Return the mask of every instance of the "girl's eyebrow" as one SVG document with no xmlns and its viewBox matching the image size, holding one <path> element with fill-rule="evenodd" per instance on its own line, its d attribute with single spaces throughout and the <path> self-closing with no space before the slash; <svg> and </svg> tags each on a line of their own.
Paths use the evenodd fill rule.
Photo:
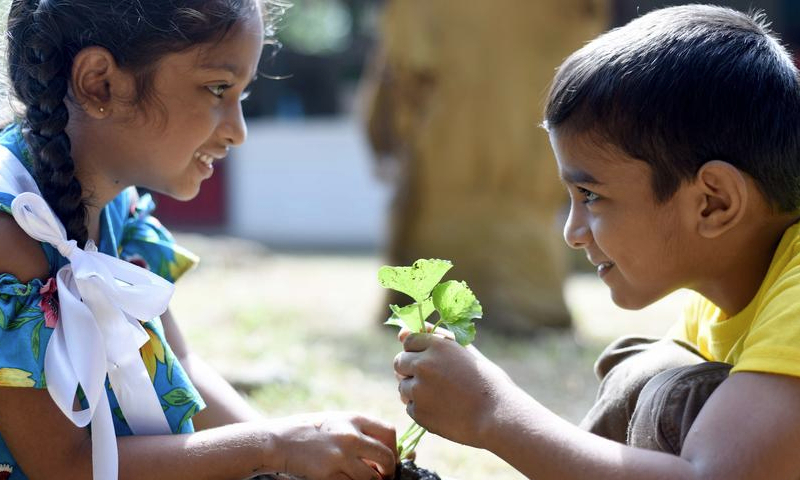
<svg viewBox="0 0 800 480">
<path fill-rule="evenodd" d="M 561 169 L 560 173 L 560 177 L 563 182 L 567 184 L 581 184 L 598 185 L 602 183 L 596 179 L 589 173 L 583 170 Z"/>
<path fill-rule="evenodd" d="M 210 70 L 223 70 L 228 72 L 237 77 L 242 76 L 241 73 L 242 69 L 234 65 L 227 63 L 219 64 L 211 63 L 199 65 L 201 69 Z"/>
</svg>

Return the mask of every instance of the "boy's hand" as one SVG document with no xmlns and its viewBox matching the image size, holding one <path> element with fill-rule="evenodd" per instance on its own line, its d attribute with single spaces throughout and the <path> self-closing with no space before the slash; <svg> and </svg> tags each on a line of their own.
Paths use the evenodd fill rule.
<svg viewBox="0 0 800 480">
<path fill-rule="evenodd" d="M 415 421 L 432 432 L 460 443 L 479 447 L 485 430 L 493 421 L 494 415 L 507 392 L 516 388 L 509 378 L 499 367 L 485 359 L 477 350 L 464 348 L 451 339 L 436 334 L 405 334 L 403 342 L 404 351 L 395 357 L 394 366 L 399 382 L 399 391 L 408 413 Z"/>
</svg>

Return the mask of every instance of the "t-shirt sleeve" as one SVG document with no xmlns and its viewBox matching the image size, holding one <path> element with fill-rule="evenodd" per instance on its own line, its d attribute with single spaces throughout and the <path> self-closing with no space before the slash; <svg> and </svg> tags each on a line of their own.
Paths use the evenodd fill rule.
<svg viewBox="0 0 800 480">
<path fill-rule="evenodd" d="M 200 261 L 195 254 L 176 244 L 174 237 L 152 214 L 155 204 L 149 194 L 139 197 L 135 193 L 130 205 L 129 212 L 123 223 L 122 238 L 118 248 L 120 258 L 145 268 L 173 283 L 186 272 L 195 266 Z"/>
<path fill-rule="evenodd" d="M 767 292 L 761 308 L 756 314 L 750 329 L 743 339 L 742 353 L 731 372 L 750 371 L 789 375 L 800 377 L 800 281 L 800 268 L 792 275 L 786 275 Z"/>
<path fill-rule="evenodd" d="M 44 356 L 51 333 L 59 318 L 56 282 L 54 277 L 45 282 L 36 279 L 24 284 L 11 274 L 0 274 L 0 386 L 9 387 L 23 387 L 46 388 L 46 381 L 44 373 Z"/>
</svg>

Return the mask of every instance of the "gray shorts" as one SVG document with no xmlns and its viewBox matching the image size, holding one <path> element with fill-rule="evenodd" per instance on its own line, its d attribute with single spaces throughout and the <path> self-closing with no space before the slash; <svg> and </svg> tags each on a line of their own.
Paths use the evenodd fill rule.
<svg viewBox="0 0 800 480">
<path fill-rule="evenodd" d="M 595 370 L 601 381 L 596 402 L 579 425 L 584 429 L 609 439 L 632 446 L 680 455 L 684 440 L 704 404 L 719 384 L 726 379 L 732 366 L 726 363 L 706 361 L 691 345 L 675 340 L 630 336 L 618 339 L 606 348 L 595 363 Z"/>
</svg>

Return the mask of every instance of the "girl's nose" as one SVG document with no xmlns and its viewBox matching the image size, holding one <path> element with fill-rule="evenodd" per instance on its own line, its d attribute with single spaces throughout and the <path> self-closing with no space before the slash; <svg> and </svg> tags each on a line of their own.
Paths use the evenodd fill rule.
<svg viewBox="0 0 800 480">
<path fill-rule="evenodd" d="M 576 249 L 585 248 L 591 241 L 592 235 L 584 214 L 578 211 L 579 210 L 571 206 L 569 215 L 565 224 L 563 233 L 565 241 L 571 248 Z"/>
<path fill-rule="evenodd" d="M 228 146 L 236 146 L 240 145 L 246 140 L 247 134 L 247 128 L 241 107 L 241 103 L 237 102 L 235 107 L 229 109 L 228 114 L 221 126 L 223 135 Z"/>
</svg>

